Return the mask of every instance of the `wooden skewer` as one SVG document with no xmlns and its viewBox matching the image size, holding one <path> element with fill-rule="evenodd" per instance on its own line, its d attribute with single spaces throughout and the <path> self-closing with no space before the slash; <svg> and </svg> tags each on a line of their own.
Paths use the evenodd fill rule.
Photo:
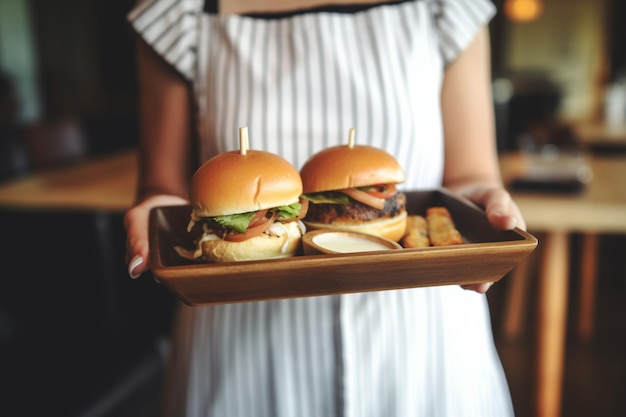
<svg viewBox="0 0 626 417">
<path fill-rule="evenodd" d="M 249 148 L 248 130 L 247 127 L 240 127 L 239 131 L 240 147 L 240 154 L 242 155 L 246 155 Z"/>
<path fill-rule="evenodd" d="M 353 148 L 355 144 L 355 128 L 350 128 L 349 135 L 349 139 L 348 146 L 349 148 Z"/>
</svg>

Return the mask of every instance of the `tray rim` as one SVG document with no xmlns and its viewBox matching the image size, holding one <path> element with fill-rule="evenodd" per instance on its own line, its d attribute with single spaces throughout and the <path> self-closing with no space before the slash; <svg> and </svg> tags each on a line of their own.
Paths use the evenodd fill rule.
<svg viewBox="0 0 626 417">
<path fill-rule="evenodd" d="M 520 235 L 523 239 L 510 241 L 496 242 L 466 243 L 460 245 L 440 247 L 410 248 L 405 248 L 392 251 L 377 251 L 341 254 L 305 255 L 298 255 L 293 257 L 251 261 L 216 263 L 193 263 L 181 265 L 166 266 L 159 262 L 158 266 L 153 266 L 152 270 L 159 270 L 159 276 L 175 279 L 184 277 L 177 276 L 179 271 L 200 269 L 229 270 L 233 269 L 248 270 L 255 266 L 294 264 L 305 266 L 304 264 L 316 264 L 323 261 L 339 264 L 354 258 L 359 258 L 377 260 L 384 260 L 389 257 L 400 258 L 409 257 L 414 258 L 416 253 L 428 254 L 456 255 L 468 252 L 475 254 L 492 252 L 495 246 L 501 251 L 509 249 L 512 253 L 525 248 L 531 249 L 537 247 L 538 239 L 526 231 L 514 227 L 511 231 Z M 355 264 L 354 259 L 348 263 Z"/>
<path fill-rule="evenodd" d="M 316 270 L 327 271 L 331 268 L 343 269 L 360 264 L 366 265 L 392 261 L 400 264 L 409 263 L 418 267 L 428 266 L 429 260 L 435 259 L 439 261 L 446 259 L 455 260 L 489 256 L 495 251 L 499 254 L 522 259 L 532 252 L 538 245 L 538 239 L 528 232 L 517 227 L 511 230 L 498 232 L 514 234 L 516 238 L 499 241 L 479 242 L 470 242 L 459 245 L 441 247 L 405 248 L 392 251 L 387 250 L 370 252 L 339 254 L 306 255 L 302 254 L 292 257 L 254 261 L 220 263 L 192 262 L 182 265 L 164 265 L 162 259 L 157 212 L 175 207 L 180 210 L 183 206 L 160 206 L 152 209 L 150 215 L 150 261 L 152 274 L 157 281 L 163 284 L 189 305 L 217 304 L 221 301 L 199 302 L 180 288 L 190 285 L 190 280 L 211 280 L 266 277 L 270 274 L 303 273 L 309 275 Z M 407 190 L 428 193 L 441 193 L 461 203 L 469 209 L 478 210 L 483 216 L 485 212 L 469 200 L 457 196 L 444 189 Z M 454 281 L 387 288 L 396 289 L 436 285 L 467 284 L 471 281 Z M 273 298 L 266 296 L 259 298 L 223 301 L 227 303 L 287 298 L 283 296 Z M 506 273 L 496 278 L 492 276 L 474 280 L 470 283 L 493 282 L 505 277 Z M 363 292 L 357 290 L 336 292 L 341 293 Z M 382 288 L 363 291 L 375 291 L 386 289 Z M 517 262 L 509 268 L 509 271 L 516 266 Z M 329 294 L 336 293 L 329 290 Z M 216 283 L 211 281 L 210 286 Z"/>
</svg>

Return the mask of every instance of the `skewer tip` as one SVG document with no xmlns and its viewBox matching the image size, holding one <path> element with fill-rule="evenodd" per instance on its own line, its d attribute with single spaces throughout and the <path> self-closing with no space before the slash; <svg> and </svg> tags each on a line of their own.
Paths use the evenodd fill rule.
<svg viewBox="0 0 626 417">
<path fill-rule="evenodd" d="M 249 148 L 248 130 L 247 127 L 240 127 L 239 131 L 240 149 L 240 154 L 242 155 L 246 155 Z"/>
<path fill-rule="evenodd" d="M 349 139 L 348 146 L 349 148 L 353 148 L 355 144 L 355 128 L 350 128 L 349 135 Z"/>
</svg>

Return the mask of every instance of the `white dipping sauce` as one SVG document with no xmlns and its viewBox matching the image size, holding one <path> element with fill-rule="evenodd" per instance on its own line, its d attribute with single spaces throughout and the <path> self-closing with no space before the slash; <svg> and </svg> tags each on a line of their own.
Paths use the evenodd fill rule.
<svg viewBox="0 0 626 417">
<path fill-rule="evenodd" d="M 372 240 L 355 236 L 350 236 L 338 234 L 329 233 L 325 234 L 321 234 L 313 238 L 313 242 L 318 245 L 325 248 L 336 252 L 343 253 L 375 251 L 386 250 L 393 249 L 383 244 Z"/>
</svg>

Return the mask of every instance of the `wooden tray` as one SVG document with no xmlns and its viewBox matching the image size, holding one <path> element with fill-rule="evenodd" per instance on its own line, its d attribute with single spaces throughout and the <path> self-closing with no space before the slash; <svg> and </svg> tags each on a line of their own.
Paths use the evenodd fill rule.
<svg viewBox="0 0 626 417">
<path fill-rule="evenodd" d="M 410 214 L 424 214 L 427 207 L 447 206 L 466 243 L 462 245 L 347 254 L 298 256 L 280 259 L 213 264 L 192 262 L 179 256 L 173 247 L 180 246 L 193 250 L 193 244 L 186 230 L 191 210 L 189 206 L 158 207 L 152 210 L 150 218 L 150 261 L 154 277 L 188 305 L 201 305 L 313 296 L 430 286 L 491 282 L 499 280 L 536 248 L 537 239 L 523 230 L 500 231 L 491 226 L 483 211 L 468 201 L 459 199 L 445 190 L 407 191 L 407 209 Z"/>
</svg>

